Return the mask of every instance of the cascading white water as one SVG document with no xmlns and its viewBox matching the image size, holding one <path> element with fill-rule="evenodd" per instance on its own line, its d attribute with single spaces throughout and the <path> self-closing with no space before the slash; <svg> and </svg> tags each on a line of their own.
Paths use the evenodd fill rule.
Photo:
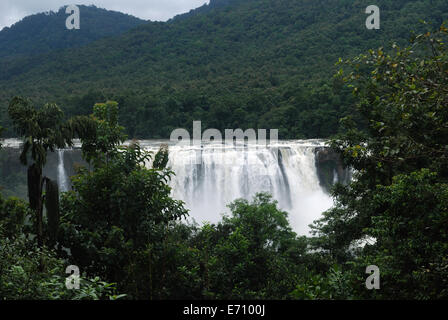
<svg viewBox="0 0 448 320">
<path fill-rule="evenodd" d="M 190 211 L 190 217 L 199 223 L 207 221 L 213 223 L 218 222 L 221 218 L 221 214 L 230 212 L 226 205 L 239 198 L 252 199 L 257 192 L 269 192 L 278 203 L 280 208 L 288 212 L 291 225 L 296 232 L 301 235 L 306 235 L 309 231 L 308 225 L 320 217 L 322 212 L 331 207 L 332 201 L 320 186 L 315 165 L 315 148 L 324 144 L 319 141 L 285 141 L 273 146 L 230 146 L 212 143 L 204 145 L 200 148 L 193 146 L 169 146 L 169 161 L 168 165 L 176 174 L 171 183 L 174 198 L 183 200 Z M 154 151 L 152 145 L 145 148 Z"/>
<path fill-rule="evenodd" d="M 65 192 L 69 190 L 70 189 L 69 184 L 69 179 L 65 169 L 64 162 L 64 150 L 62 149 L 57 151 L 58 155 L 57 179 L 58 181 L 59 191 L 61 192 Z"/>
<path fill-rule="evenodd" d="M 267 192 L 272 194 L 274 199 L 278 201 L 280 208 L 288 212 L 291 225 L 299 235 L 307 235 L 309 231 L 308 225 L 321 217 L 321 213 L 330 208 L 332 204 L 332 198 L 320 187 L 315 161 L 315 149 L 324 146 L 325 142 L 318 140 L 279 141 L 275 146 L 231 146 L 213 143 L 204 144 L 200 147 L 196 146 L 178 146 L 169 142 L 169 161 L 168 166 L 172 168 L 176 175 L 170 183 L 173 189 L 173 195 L 176 199 L 183 200 L 190 211 L 190 217 L 194 219 L 199 223 L 206 221 L 213 223 L 220 221 L 222 213 L 229 213 L 228 204 L 239 198 L 252 199 L 257 192 Z M 70 190 L 70 184 L 64 163 L 64 150 L 58 150 L 57 180 L 61 191 L 66 191 Z M 139 142 L 141 146 L 147 150 L 156 152 L 164 141 L 144 140 Z M 4 147 L 19 148 L 20 142 L 12 139 L 3 141 Z M 333 182 L 337 182 L 337 172 L 333 172 Z M 77 142 L 74 147 L 78 149 L 81 145 Z"/>
<path fill-rule="evenodd" d="M 336 169 L 334 169 L 333 172 L 333 184 L 335 184 L 339 182 L 338 179 L 338 177 Z"/>
</svg>

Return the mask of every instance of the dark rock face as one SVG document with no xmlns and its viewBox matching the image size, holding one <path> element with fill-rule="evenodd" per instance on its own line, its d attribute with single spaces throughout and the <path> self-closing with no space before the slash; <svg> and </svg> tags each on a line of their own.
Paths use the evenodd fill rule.
<svg viewBox="0 0 448 320">
<path fill-rule="evenodd" d="M 337 182 L 344 184 L 348 184 L 351 179 L 351 171 L 349 168 L 345 168 L 341 160 L 339 155 L 332 149 L 327 147 L 319 147 L 315 149 L 316 157 L 316 167 L 319 180 L 322 187 L 328 192 L 330 192 L 333 185 Z"/>
</svg>

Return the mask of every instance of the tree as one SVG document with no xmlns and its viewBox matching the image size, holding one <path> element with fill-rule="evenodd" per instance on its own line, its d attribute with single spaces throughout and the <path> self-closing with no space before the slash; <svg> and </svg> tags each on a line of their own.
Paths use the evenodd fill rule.
<svg viewBox="0 0 448 320">
<path fill-rule="evenodd" d="M 89 162 L 92 162 L 94 166 L 99 167 L 107 163 L 109 158 L 113 157 L 116 154 L 118 146 L 124 142 L 127 137 L 124 133 L 124 128 L 118 124 L 118 103 L 114 101 L 108 101 L 105 103 L 96 103 L 93 108 L 93 113 L 90 117 L 94 124 L 95 128 L 90 135 L 81 136 L 83 157 Z"/>
<path fill-rule="evenodd" d="M 40 109 L 35 108 L 30 100 L 19 97 L 14 97 L 10 103 L 8 111 L 18 133 L 24 139 L 20 160 L 23 165 L 28 165 L 30 154 L 33 162 L 28 168 L 28 193 L 30 208 L 35 212 L 36 218 L 36 232 L 38 245 L 41 247 L 44 243 L 43 230 L 43 207 L 44 199 L 42 196 L 44 183 L 51 181 L 42 175 L 42 170 L 46 162 L 47 151 L 53 152 L 58 148 L 63 148 L 73 145 L 73 139 L 75 135 L 85 136 L 92 133 L 93 128 L 87 117 L 78 117 L 65 122 L 62 110 L 55 104 L 46 104 Z M 58 191 L 53 182 L 49 182 L 47 189 L 49 193 Z M 49 198 L 56 200 L 57 196 L 49 194 Z"/>
<path fill-rule="evenodd" d="M 304 237 L 298 238 L 289 225 L 286 212 L 279 210 L 275 201 L 268 194 L 257 194 L 251 202 L 240 199 L 229 205 L 232 215 L 224 217 L 222 222 L 216 225 L 205 225 L 195 237 L 194 242 L 201 253 L 201 268 L 203 280 L 203 296 L 219 299 L 285 299 L 294 288 L 299 275 L 304 269 L 303 265 L 307 258 L 306 251 L 307 244 Z"/>
<path fill-rule="evenodd" d="M 401 298 L 446 298 L 447 292 L 440 286 L 446 282 L 446 274 L 441 271 L 446 265 L 448 238 L 445 230 L 447 206 L 446 190 L 448 179 L 448 52 L 446 45 L 448 30 L 442 25 L 437 32 L 418 35 L 406 49 L 393 45 L 393 53 L 387 54 L 382 47 L 347 62 L 350 72 L 339 71 L 339 75 L 350 84 L 358 100 L 357 109 L 367 126 L 362 130 L 348 117 L 342 120 L 348 130 L 332 141 L 333 148 L 339 152 L 345 164 L 356 170 L 353 182 L 347 186 L 338 185 L 334 191 L 336 206 L 327 212 L 313 227 L 317 236 L 315 247 L 328 253 L 330 257 L 347 268 L 354 270 L 353 274 L 362 275 L 367 265 L 376 264 L 383 272 L 387 287 L 380 292 L 368 293 L 356 276 L 352 279 L 358 295 L 364 297 Z"/>
<path fill-rule="evenodd" d="M 69 248 L 71 253 L 70 260 L 87 272 L 99 275 L 110 281 L 117 282 L 120 289 L 130 294 L 134 298 L 151 298 L 154 294 L 151 280 L 159 271 L 152 267 L 158 255 L 169 224 L 180 219 L 187 214 L 182 202 L 170 198 L 171 189 L 167 183 L 173 174 L 171 170 L 165 168 L 167 151 L 163 149 L 155 158 L 155 163 L 152 169 L 145 168 L 153 156 L 135 143 L 125 146 L 119 146 L 124 136 L 117 120 L 117 105 L 114 101 L 95 105 L 93 117 L 97 127 L 96 137 L 82 140 L 84 153 L 94 166 L 93 171 L 83 167 L 73 179 L 73 191 L 63 194 L 61 201 L 61 230 L 59 234 L 59 241 L 62 246 Z"/>
</svg>

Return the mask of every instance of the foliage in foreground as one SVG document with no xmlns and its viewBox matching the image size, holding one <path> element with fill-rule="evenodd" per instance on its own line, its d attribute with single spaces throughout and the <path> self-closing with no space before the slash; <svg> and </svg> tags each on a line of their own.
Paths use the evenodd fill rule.
<svg viewBox="0 0 448 320">
<path fill-rule="evenodd" d="M 342 119 L 347 127 L 346 133 L 333 140 L 332 145 L 340 154 L 345 163 L 356 170 L 354 182 L 347 186 L 340 186 L 335 189 L 336 206 L 327 212 L 321 220 L 314 225 L 316 236 L 313 246 L 323 249 L 329 256 L 357 276 L 369 265 L 376 265 L 381 269 L 382 289 L 369 294 L 354 277 L 356 297 L 366 298 L 371 297 L 389 299 L 435 299 L 448 298 L 447 283 L 448 232 L 446 228 L 448 217 L 448 51 L 446 44 L 448 31 L 443 24 L 438 32 L 418 35 L 409 48 L 401 48 L 394 44 L 392 54 L 386 53 L 383 48 L 373 50 L 347 63 L 352 71 L 347 74 L 341 70 L 340 76 L 351 85 L 358 100 L 358 111 L 367 124 L 367 130 L 359 130 L 350 118 Z M 363 248 L 356 244 L 361 242 L 366 244 Z"/>
<path fill-rule="evenodd" d="M 93 171 L 83 167 L 73 179 L 73 191 L 64 194 L 61 200 L 62 210 L 59 239 L 59 244 L 71 250 L 70 260 L 76 265 L 91 274 L 99 275 L 114 282 L 118 283 L 119 289 L 130 294 L 135 298 L 150 298 L 154 295 L 156 274 L 160 271 L 153 266 L 157 261 L 169 224 L 181 218 L 187 214 L 182 202 L 170 198 L 171 189 L 167 184 L 173 174 L 171 170 L 165 168 L 167 155 L 163 156 L 166 151 L 162 150 L 155 156 L 151 168 L 146 167 L 151 161 L 152 155 L 140 148 L 137 143 L 124 147 L 118 147 L 125 137 L 117 121 L 118 108 L 116 103 L 95 104 L 93 117 L 97 123 L 96 137 L 83 142 L 83 153 L 88 161 L 93 165 Z"/>
<path fill-rule="evenodd" d="M 21 200 L 15 199 L 3 199 L 0 195 L 0 300 L 77 300 L 117 299 L 124 297 L 117 294 L 115 284 L 101 281 L 99 277 L 88 278 L 84 275 L 80 275 L 80 290 L 67 290 L 66 285 L 66 279 L 69 275 L 64 272 L 69 262 L 58 257 L 55 252 L 45 247 L 39 248 L 31 236 L 32 228 L 24 222 L 31 217 L 28 205 Z"/>
</svg>

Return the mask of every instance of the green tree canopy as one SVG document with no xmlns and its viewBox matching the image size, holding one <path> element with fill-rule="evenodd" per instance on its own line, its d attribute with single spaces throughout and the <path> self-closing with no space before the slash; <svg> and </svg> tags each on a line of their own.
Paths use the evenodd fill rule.
<svg viewBox="0 0 448 320">
<path fill-rule="evenodd" d="M 324 218 L 315 223 L 315 246 L 328 252 L 334 261 L 343 264 L 350 263 L 352 271 L 359 276 L 367 266 L 377 264 L 384 276 L 384 289 L 372 294 L 363 287 L 362 282 L 353 280 L 359 296 L 391 298 L 447 298 L 447 292 L 443 287 L 447 280 L 445 269 L 448 252 L 448 238 L 446 230 L 448 202 L 446 196 L 448 181 L 448 49 L 446 45 L 448 31 L 443 24 L 438 31 L 416 36 L 409 47 L 404 48 L 394 45 L 390 54 L 381 48 L 347 62 L 349 72 L 340 71 L 339 76 L 349 83 L 358 99 L 358 111 L 367 127 L 361 131 L 349 117 L 343 119 L 348 131 L 332 141 L 332 145 L 340 154 L 345 163 L 355 170 L 354 181 L 347 186 L 339 185 L 334 191 L 337 206 L 325 213 Z"/>
</svg>

